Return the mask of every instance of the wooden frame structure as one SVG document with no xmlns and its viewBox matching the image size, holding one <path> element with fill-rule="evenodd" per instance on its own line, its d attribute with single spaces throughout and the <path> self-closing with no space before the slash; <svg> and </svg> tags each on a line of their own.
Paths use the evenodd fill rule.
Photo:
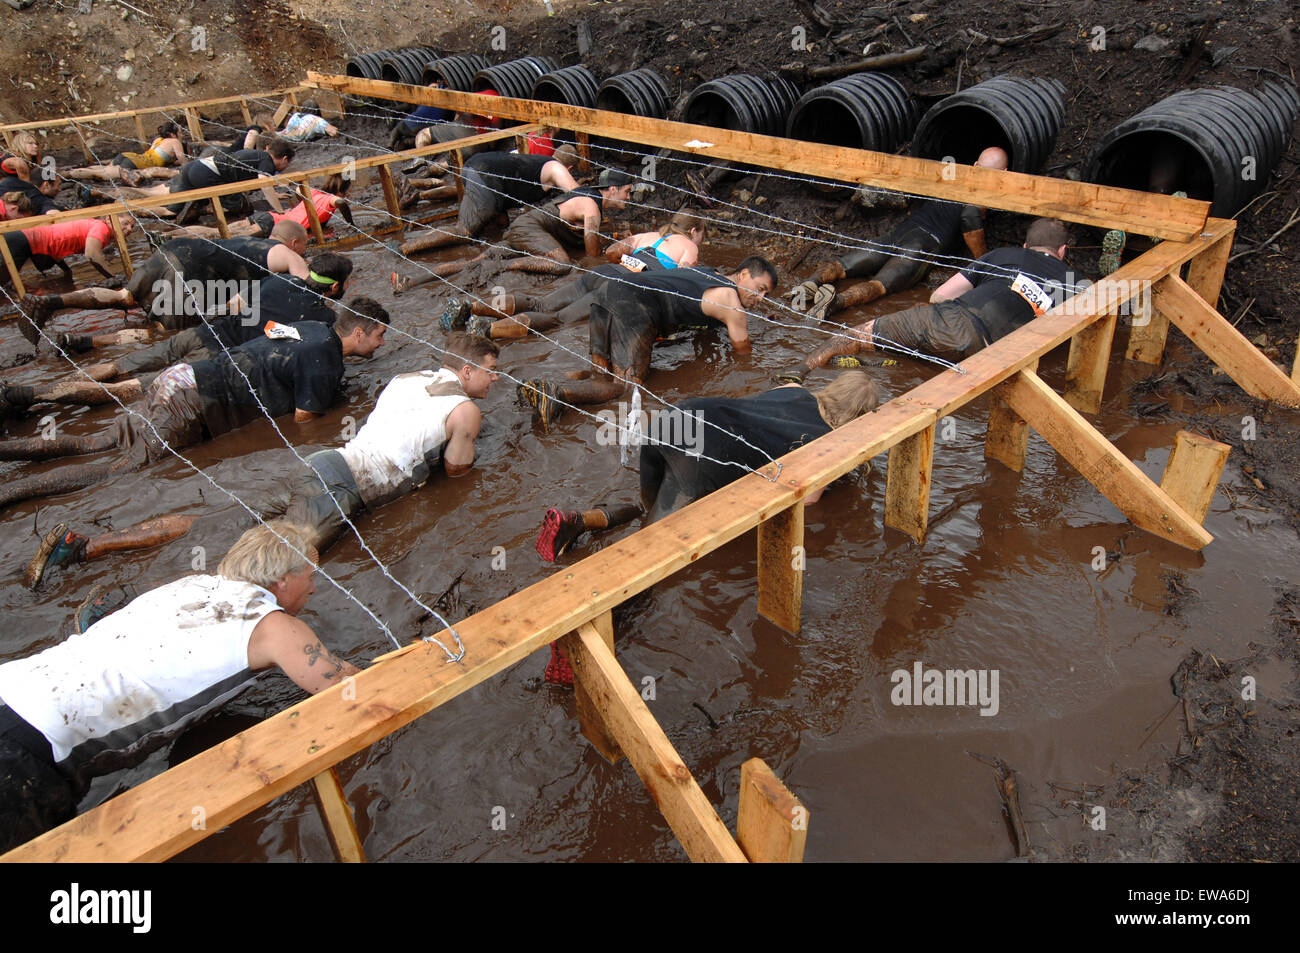
<svg viewBox="0 0 1300 953">
<path fill-rule="evenodd" d="M 1079 295 L 907 393 L 755 472 L 457 624 L 467 655 L 456 665 L 423 641 L 390 653 L 350 680 L 286 710 L 5 855 L 4 860 L 161 860 L 207 836 L 190 825 L 192 792 L 202 788 L 209 828 L 218 828 L 312 778 L 336 845 L 350 843 L 333 766 L 556 639 L 563 639 L 574 666 L 581 730 L 607 759 L 627 755 L 692 860 L 799 860 L 808 814 L 767 769 L 750 761 L 742 771 L 738 842 L 730 837 L 613 656 L 612 608 L 752 529 L 757 530 L 760 613 L 792 632 L 800 627 L 804 498 L 885 451 L 889 452 L 885 524 L 924 540 L 937 423 L 983 394 L 990 395 L 986 457 L 1018 471 L 1023 467 L 1029 427 L 1036 430 L 1139 527 L 1188 548 L 1201 549 L 1212 539 L 1201 524 L 1228 452 L 1224 445 L 1181 433 L 1159 486 L 1083 418 L 1098 408 L 1119 311 L 1132 300 L 1141 310 L 1128 347 L 1135 360 L 1159 361 L 1170 322 L 1181 329 L 1253 395 L 1300 407 L 1300 386 L 1264 357 L 1214 310 L 1236 223 L 1207 217 L 1207 203 L 976 168 L 945 170 L 941 163 L 530 101 L 490 97 L 491 114 L 528 122 L 546 121 L 577 132 L 793 171 L 1165 236 L 1169 239 Z M 309 74 L 307 86 L 476 111 L 487 97 L 366 80 Z M 1068 341 L 1071 348 L 1068 391 L 1060 396 L 1037 375 L 1039 358 Z"/>
</svg>

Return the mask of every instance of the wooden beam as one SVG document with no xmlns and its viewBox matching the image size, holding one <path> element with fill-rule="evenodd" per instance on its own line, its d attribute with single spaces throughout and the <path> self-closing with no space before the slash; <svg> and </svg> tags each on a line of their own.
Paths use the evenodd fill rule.
<svg viewBox="0 0 1300 953">
<path fill-rule="evenodd" d="M 729 160 L 791 171 L 815 177 L 862 184 L 1033 215 L 1045 215 L 1106 228 L 1120 227 L 1132 232 L 1181 241 L 1191 240 L 1203 230 L 1210 203 L 1067 180 L 966 166 L 953 170 L 940 162 L 602 111 L 561 104 L 476 94 L 309 72 L 306 85 L 352 94 L 434 106 L 525 121 L 544 122 L 577 132 L 702 156 L 706 161 Z"/>
<path fill-rule="evenodd" d="M 606 726 L 638 774 L 691 860 L 711 862 L 744 862 L 746 858 L 662 730 L 595 627 L 588 623 L 579 627 L 570 643 L 574 649 L 570 657 L 576 677 L 581 677 L 591 693 L 592 700 L 603 713 Z"/>
<path fill-rule="evenodd" d="M 0 125 L 0 131 L 11 132 L 72 125 L 76 123 L 96 124 L 104 121 L 128 118 L 138 115 L 145 116 L 155 113 L 173 113 L 187 109 L 199 109 L 236 103 L 245 98 L 269 98 L 286 94 L 290 89 L 278 89 L 255 93 L 251 93 L 158 106 L 139 107 L 131 109 L 61 118 L 13 123 Z M 296 91 L 304 91 L 307 87 L 299 86 L 289 87 Z"/>
<path fill-rule="evenodd" d="M 913 538 L 918 544 L 923 543 L 927 525 L 933 463 L 935 428 L 933 423 L 922 431 L 894 445 L 889 451 L 884 521 L 887 526 L 900 530 Z"/>
<path fill-rule="evenodd" d="M 623 753 L 606 725 L 602 710 L 593 698 L 594 686 L 587 675 L 580 676 L 575 668 L 574 676 L 575 704 L 581 732 L 588 741 L 609 763 L 614 764 L 623 759 Z M 615 653 L 612 614 L 608 611 L 591 621 L 611 654 Z M 561 646 L 570 659 L 574 654 L 581 651 L 581 646 L 573 644 L 579 641 L 576 631 L 561 639 Z"/>
<path fill-rule="evenodd" d="M 96 163 L 99 161 L 89 147 L 82 126 L 78 124 L 76 131 L 81 150 L 85 159 L 89 163 Z"/>
<path fill-rule="evenodd" d="M 463 173 L 464 159 L 463 153 L 461 149 L 457 149 L 450 153 L 448 157 L 451 164 L 458 202 L 463 201 L 465 189 Z"/>
<path fill-rule="evenodd" d="M 1026 421 L 1138 527 L 1190 549 L 1199 550 L 1213 540 L 1208 532 L 1095 429 L 1073 408 L 1032 372 L 1022 371 L 1008 383 L 1005 395 L 1010 407 Z"/>
<path fill-rule="evenodd" d="M 287 94 L 278 107 L 273 115 L 273 125 L 277 130 L 293 106 Z"/>
<path fill-rule="evenodd" d="M 1167 338 L 1169 323 L 1168 318 L 1152 305 L 1149 294 L 1145 294 L 1134 300 L 1131 326 L 1126 352 L 1126 359 L 1143 363 L 1155 365 L 1161 362 Z"/>
<path fill-rule="evenodd" d="M 1300 338 L 1298 338 L 1296 352 L 1293 362 L 1291 374 L 1291 379 L 1293 383 L 1300 385 Z"/>
<path fill-rule="evenodd" d="M 1071 340 L 1066 372 L 1067 386 L 1063 397 L 1081 413 L 1095 413 L 1100 411 L 1114 335 L 1118 320 L 1118 313 L 1104 316 L 1079 332 Z"/>
<path fill-rule="evenodd" d="M 579 172 L 585 175 L 590 173 L 591 169 L 590 154 L 590 143 L 588 133 L 580 131 L 575 134 L 576 149 L 579 161 L 578 166 Z"/>
<path fill-rule="evenodd" d="M 792 634 L 798 633 L 801 625 L 802 582 L 806 558 L 804 546 L 804 505 L 802 501 L 773 515 L 758 525 L 758 548 L 757 565 L 758 587 L 758 613 Z"/>
<path fill-rule="evenodd" d="M 129 279 L 133 273 L 133 266 L 130 256 L 129 247 L 118 214 L 108 216 L 114 235 L 115 241 L 123 267 L 125 277 Z"/>
<path fill-rule="evenodd" d="M 146 135 L 141 115 L 137 114 L 132 117 L 134 120 L 134 124 L 137 136 L 143 147 L 147 147 L 151 141 Z"/>
<path fill-rule="evenodd" d="M 365 863 L 365 858 L 363 846 L 355 825 L 354 818 L 336 771 L 332 767 L 312 779 L 313 789 L 324 824 L 337 860 L 344 863 Z"/>
<path fill-rule="evenodd" d="M 1204 251 L 1191 260 L 1188 265 L 1186 283 L 1211 307 L 1217 309 L 1219 296 L 1225 276 L 1227 263 L 1232 248 L 1235 229 L 1235 220 L 1234 228 L 1229 230 Z"/>
<path fill-rule="evenodd" d="M 400 225 L 402 217 L 401 209 L 394 181 L 389 166 L 385 165 L 378 168 L 385 202 L 389 215 L 391 224 Z"/>
<path fill-rule="evenodd" d="M 737 839 L 747 859 L 754 863 L 797 863 L 803 860 L 807 833 L 808 811 L 760 758 L 751 758 L 742 765 L 737 824 Z"/>
<path fill-rule="evenodd" d="M 239 104 L 241 115 L 246 126 L 254 125 L 251 113 L 248 106 L 247 99 L 242 96 L 239 100 Z"/>
<path fill-rule="evenodd" d="M 1200 523 L 1204 523 L 1222 472 L 1230 452 L 1230 446 L 1184 430 L 1179 430 L 1161 484 L 1161 489 L 1179 504 L 1181 508 Z"/>
<path fill-rule="evenodd" d="M 1216 364 L 1232 377 L 1246 392 L 1255 397 L 1294 407 L 1300 407 L 1300 387 L 1182 280 L 1172 273 L 1156 285 L 1153 295 L 1154 306 L 1163 313 Z"/>
<path fill-rule="evenodd" d="M 26 293 L 25 286 L 20 276 L 18 267 L 6 241 L 0 240 L 0 253 L 3 257 L 4 263 L 12 281 L 17 296 L 20 300 Z"/>
<path fill-rule="evenodd" d="M 989 418 L 984 454 L 986 459 L 995 460 L 1017 473 L 1023 472 L 1026 456 L 1029 427 L 1025 420 L 1012 410 L 1006 399 L 1006 391 L 1011 384 L 1004 381 L 990 391 Z"/>
<path fill-rule="evenodd" d="M 203 135 L 200 120 L 195 110 L 187 108 L 183 112 L 190 135 L 193 140 L 203 140 Z"/>
<path fill-rule="evenodd" d="M 210 199 L 211 208 L 216 220 L 216 225 L 221 238 L 228 238 L 230 234 L 228 225 L 223 208 L 219 199 L 214 197 Z"/>
<path fill-rule="evenodd" d="M 324 242 L 324 234 L 322 225 L 312 197 L 312 189 L 309 180 L 305 179 L 298 184 L 297 193 L 304 204 L 306 213 L 309 223 L 309 228 L 313 235 L 315 240 L 318 245 Z M 388 169 L 385 165 L 382 169 Z"/>
</svg>

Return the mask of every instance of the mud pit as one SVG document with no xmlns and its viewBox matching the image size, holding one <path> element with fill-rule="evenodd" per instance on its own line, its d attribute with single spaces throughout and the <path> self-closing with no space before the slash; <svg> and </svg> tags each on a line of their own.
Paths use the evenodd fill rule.
<svg viewBox="0 0 1300 953">
<path fill-rule="evenodd" d="M 740 763 L 763 757 L 811 811 L 807 858 L 818 860 L 1001 860 L 1016 854 L 989 768 L 968 754 L 1001 758 L 1017 770 L 1034 856 L 1147 856 L 1152 819 L 1165 831 L 1158 859 L 1193 859 L 1187 838 L 1225 809 L 1213 775 L 1162 807 L 1134 797 L 1140 781 L 1160 785 L 1188 730 L 1169 678 L 1193 649 L 1223 662 L 1250 657 L 1261 691 L 1293 727 L 1297 658 L 1261 656 L 1253 642 L 1280 624 L 1276 609 L 1300 549 L 1286 512 L 1262 506 L 1237 450 L 1206 523 L 1216 540 L 1199 555 L 1141 533 L 1035 435 L 1022 476 L 983 461 L 984 400 L 964 407 L 936 450 L 930 533 L 922 547 L 882 527 L 883 459 L 838 484 L 808 512 L 803 630 L 792 637 L 756 615 L 753 536 L 730 544 L 615 612 L 619 658 L 635 685 L 654 678 L 652 710 L 728 826 L 734 826 Z M 544 650 L 339 766 L 371 860 L 677 860 L 685 856 L 627 762 L 610 767 L 579 736 L 570 694 L 540 684 Z M 399 579 L 457 620 L 552 573 L 532 548 L 544 508 L 635 497 L 636 472 L 597 439 L 597 422 L 569 412 L 548 436 L 534 429 L 505 376 L 485 402 L 477 465 L 465 480 L 440 480 L 366 518 L 359 526 L 370 546 Z M 177 460 L 84 492 L 13 507 L 1 514 L 0 605 L 15 625 L 0 638 L 4 658 L 39 651 L 70 630 L 71 611 L 95 582 L 151 588 L 192 569 L 198 545 L 212 567 L 248 520 L 241 510 Z M 1183 417 L 1231 430 L 1254 408 L 1230 385 L 1199 401 L 1146 366 L 1126 363 L 1117 344 L 1098 428 L 1157 482 Z M 658 348 L 649 387 L 664 396 L 741 396 L 772 387 L 774 374 L 825 338 L 751 321 L 754 353 L 737 356 L 713 334 Z M 121 528 L 154 515 L 198 511 L 215 516 L 177 543 L 58 572 L 35 594 L 18 580 L 40 532 L 61 519 L 77 530 Z M 301 787 L 183 853 L 183 860 L 324 860 L 331 852 L 311 796 Z M 392 375 L 437 364 L 434 351 L 393 331 L 375 360 L 349 363 L 347 398 L 319 421 L 278 424 L 299 452 L 338 445 L 348 416 L 360 422 Z M 219 483 L 253 503 L 284 483 L 298 463 L 266 422 L 184 452 Z M 891 703 L 891 672 L 925 668 L 998 670 L 997 716 L 981 717 L 976 708 L 900 707 Z M 322 566 L 407 640 L 432 628 L 350 538 L 329 551 Z M 349 294 L 371 294 L 391 309 L 396 328 L 435 342 L 443 292 L 418 290 L 393 299 L 386 277 L 400 259 L 373 244 L 350 252 L 357 267 Z M 321 579 L 304 618 L 333 649 L 360 663 L 392 647 L 358 607 Z M 175 746 L 172 763 L 301 697 L 286 678 L 271 676 Z M 579 358 L 534 339 L 504 346 L 500 367 L 512 377 L 552 376 L 584 366 Z M 905 360 L 874 372 L 891 398 L 931 376 L 934 369 Z M 162 751 L 131 771 L 100 780 L 83 808 L 166 767 Z M 72 434 L 99 429 L 113 411 L 58 409 L 56 422 Z M 731 265 L 755 249 L 725 236 L 702 249 L 706 264 Z M 920 289 L 836 317 L 848 324 L 922 301 Z M 48 382 L 64 372 L 43 350 L 41 360 L 9 372 L 16 383 Z M 1261 420 L 1270 439 L 1295 430 L 1296 415 L 1275 410 Z M 343 145 L 303 149 L 300 168 L 337 160 Z M 1295 840 L 1253 843 L 1249 857 L 1289 856 Z M 560 345 L 586 356 L 586 328 L 552 332 Z M 1064 348 L 1043 361 L 1044 378 L 1062 387 Z M 6 321 L 0 339 L 11 356 L 31 350 Z M 993 234 L 1008 241 L 1019 225 L 1011 215 L 994 217 Z M 102 314 L 58 319 L 53 330 L 113 320 Z M 39 432 L 33 415 L 9 426 L 15 437 Z M 1175 341 L 1167 366 L 1198 365 Z M 364 181 L 357 203 L 379 204 L 378 189 Z M 781 266 L 793 249 L 759 242 Z M 1096 804 L 1108 809 L 1105 831 L 1091 829 Z M 507 813 L 506 831 L 490 828 L 498 805 Z M 506 550 L 506 569 L 492 569 L 495 546 Z M 1295 813 L 1284 791 L 1265 801 Z M 509 274 L 506 288 L 544 286 Z M 1108 555 L 1105 571 L 1092 569 L 1098 546 Z M 452 249 L 424 261 L 464 256 Z"/>
</svg>

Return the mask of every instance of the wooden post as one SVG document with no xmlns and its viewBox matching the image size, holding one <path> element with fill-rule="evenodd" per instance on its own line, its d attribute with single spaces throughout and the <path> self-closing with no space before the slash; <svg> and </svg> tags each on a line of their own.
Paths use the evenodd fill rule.
<svg viewBox="0 0 1300 953">
<path fill-rule="evenodd" d="M 365 857 L 363 847 L 356 828 L 354 819 L 335 768 L 331 768 L 313 777 L 313 788 L 324 824 L 337 860 L 344 863 L 365 863 Z"/>
<path fill-rule="evenodd" d="M 1064 396 L 1071 405 L 1082 413 L 1095 413 L 1100 410 L 1111 350 L 1118 317 L 1117 312 L 1103 316 L 1074 336 L 1071 340 L 1066 373 L 1067 385 Z"/>
<path fill-rule="evenodd" d="M 453 174 L 457 195 L 458 202 L 463 200 L 464 194 L 463 168 L 464 162 L 464 157 L 462 152 L 459 148 L 450 154 L 450 159 L 454 169 Z"/>
<path fill-rule="evenodd" d="M 239 103 L 241 114 L 246 126 L 250 126 L 253 125 L 253 120 L 246 98 L 240 98 Z"/>
<path fill-rule="evenodd" d="M 1006 390 L 1009 385 L 1005 382 L 990 390 L 989 421 L 984 452 L 985 458 L 997 461 L 1018 473 L 1023 471 L 1026 455 L 1029 426 L 1006 402 Z"/>
<path fill-rule="evenodd" d="M 200 120 L 195 110 L 191 109 L 185 109 L 184 114 L 192 141 L 202 141 L 203 137 Z"/>
<path fill-rule="evenodd" d="M 74 128 L 76 129 L 82 151 L 87 162 L 94 163 L 98 161 L 90 149 L 80 124 L 77 124 Z"/>
<path fill-rule="evenodd" d="M 1023 370 L 1007 382 L 1006 397 L 1011 408 L 1044 437 L 1057 451 L 1137 526 L 1189 549 L 1200 550 L 1212 540 L 1210 534 L 1152 481 L 1034 373 Z"/>
<path fill-rule="evenodd" d="M 310 229 L 318 245 L 325 240 L 323 230 L 312 196 L 312 190 L 309 177 L 304 177 L 298 187 L 298 193 L 304 203 Z"/>
<path fill-rule="evenodd" d="M 1176 442 L 1168 462 L 1160 488 L 1177 502 L 1181 508 L 1200 523 L 1204 523 L 1222 472 L 1230 451 L 1230 446 L 1181 429 L 1176 436 Z"/>
<path fill-rule="evenodd" d="M 1149 293 L 1144 291 L 1133 299 L 1132 310 L 1132 323 L 1126 351 L 1126 359 L 1149 364 L 1159 364 L 1162 358 L 1169 326 L 1168 318 L 1153 306 Z"/>
<path fill-rule="evenodd" d="M 768 518 L 758 525 L 758 550 L 757 563 L 758 585 L 758 613 L 792 634 L 799 632 L 801 621 L 802 578 L 806 561 L 804 546 L 804 503 L 800 501 Z"/>
<path fill-rule="evenodd" d="M 114 234 L 115 240 L 123 266 L 125 277 L 129 279 L 133 273 L 133 266 L 131 261 L 126 237 L 117 214 L 108 215 Z"/>
<path fill-rule="evenodd" d="M 20 300 L 26 293 L 25 286 L 20 276 L 18 267 L 11 253 L 7 242 L 0 238 L 0 255 L 2 255 L 7 269 L 13 283 L 14 289 Z"/>
<path fill-rule="evenodd" d="M 689 857 L 695 861 L 745 862 L 745 856 L 716 813 L 608 647 L 602 634 L 590 623 L 585 623 L 566 639 L 575 676 L 587 684 L 594 705 L 603 713 L 604 723 L 640 777 Z"/>
<path fill-rule="evenodd" d="M 222 238 L 229 238 L 229 230 L 228 225 L 220 199 L 213 196 L 210 200 L 211 206 L 216 220 L 219 233 Z"/>
<path fill-rule="evenodd" d="M 137 137 L 143 146 L 147 147 L 151 141 L 146 135 L 141 114 L 136 112 L 133 117 Z"/>
<path fill-rule="evenodd" d="M 575 136 L 578 158 L 579 156 L 579 171 L 584 175 L 589 174 L 591 170 L 590 155 L 590 146 L 588 133 L 580 131 Z"/>
<path fill-rule="evenodd" d="M 581 732 L 603 758 L 613 765 L 622 759 L 623 754 L 614 738 L 610 735 L 599 708 L 593 699 L 585 676 L 580 677 L 575 669 L 575 703 Z M 608 611 L 592 620 L 592 624 L 600 635 L 610 653 L 614 653 L 612 612 Z M 562 647 L 571 658 L 575 649 L 572 643 L 578 640 L 575 632 L 562 639 Z"/>
<path fill-rule="evenodd" d="M 898 443 L 890 449 L 888 461 L 884 523 L 907 534 L 919 544 L 923 542 L 927 524 L 936 426 L 932 424 L 922 431 Z"/>
<path fill-rule="evenodd" d="M 287 95 L 277 108 L 273 116 L 273 126 L 277 129 L 281 123 L 288 114 L 293 105 Z M 270 132 L 274 132 L 273 128 Z"/>
<path fill-rule="evenodd" d="M 1217 309 L 1219 296 L 1225 276 L 1227 263 L 1232 248 L 1235 229 L 1235 227 L 1195 257 L 1188 263 L 1186 283 L 1211 307 Z"/>
<path fill-rule="evenodd" d="M 520 135 L 515 137 L 517 151 L 519 155 L 523 155 L 527 154 L 527 137 L 523 135 Z"/>
<path fill-rule="evenodd" d="M 737 840 L 749 861 L 755 863 L 797 863 L 802 861 L 806 843 L 808 811 L 760 758 L 751 758 L 742 765 L 737 824 Z"/>
<path fill-rule="evenodd" d="M 401 226 L 401 210 L 395 185 L 389 165 L 380 165 L 378 170 L 386 206 L 389 212 L 391 222 L 395 225 Z"/>
<path fill-rule="evenodd" d="M 287 97 L 290 102 L 295 109 L 298 105 L 297 93 L 292 89 L 287 92 Z"/>
</svg>

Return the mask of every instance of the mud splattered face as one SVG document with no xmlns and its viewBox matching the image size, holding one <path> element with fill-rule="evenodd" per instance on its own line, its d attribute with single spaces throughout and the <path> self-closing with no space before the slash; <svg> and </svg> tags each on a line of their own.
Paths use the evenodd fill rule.
<svg viewBox="0 0 1300 953">
<path fill-rule="evenodd" d="M 773 290 L 773 284 L 769 276 L 762 272 L 756 277 L 750 275 L 747 269 L 741 271 L 736 283 L 738 295 L 743 308 L 749 310 L 769 293 Z"/>
</svg>

